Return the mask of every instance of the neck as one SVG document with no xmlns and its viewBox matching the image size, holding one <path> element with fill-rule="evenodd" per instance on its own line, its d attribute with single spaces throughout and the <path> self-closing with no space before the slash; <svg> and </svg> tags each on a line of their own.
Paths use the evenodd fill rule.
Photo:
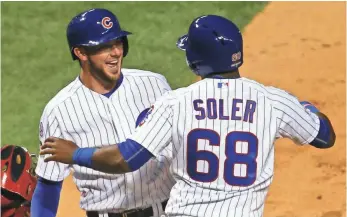
<svg viewBox="0 0 347 217">
<path fill-rule="evenodd" d="M 104 94 L 110 92 L 117 84 L 117 80 L 116 80 L 112 82 L 106 82 L 92 75 L 93 74 L 89 71 L 86 71 L 82 69 L 80 75 L 81 83 L 82 81 L 83 85 L 92 90 L 100 94 Z"/>
<path fill-rule="evenodd" d="M 227 79 L 231 79 L 240 78 L 240 75 L 238 70 L 230 72 L 218 73 L 214 73 L 207 76 L 204 78 L 210 78 L 216 76 L 220 76 Z"/>
</svg>

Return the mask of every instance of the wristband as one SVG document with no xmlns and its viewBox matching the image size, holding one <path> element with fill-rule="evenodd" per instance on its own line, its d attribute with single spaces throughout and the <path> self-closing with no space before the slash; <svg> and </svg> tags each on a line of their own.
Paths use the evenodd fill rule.
<svg viewBox="0 0 347 217">
<path fill-rule="evenodd" d="M 90 168 L 92 168 L 92 159 L 93 155 L 96 150 L 96 148 L 79 148 L 75 150 L 73 154 L 73 163 L 78 165 Z"/>
</svg>

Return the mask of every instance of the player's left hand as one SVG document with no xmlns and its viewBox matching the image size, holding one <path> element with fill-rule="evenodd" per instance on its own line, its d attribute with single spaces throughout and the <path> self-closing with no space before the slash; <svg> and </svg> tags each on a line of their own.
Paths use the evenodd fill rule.
<svg viewBox="0 0 347 217">
<path fill-rule="evenodd" d="M 44 155 L 48 154 L 52 155 L 47 157 L 43 160 L 46 162 L 52 161 L 56 161 L 67 164 L 73 164 L 73 155 L 74 151 L 79 147 L 76 144 L 71 141 L 66 140 L 59 138 L 54 137 L 50 137 L 45 140 L 45 141 L 43 145 L 41 146 L 40 155 Z"/>
</svg>

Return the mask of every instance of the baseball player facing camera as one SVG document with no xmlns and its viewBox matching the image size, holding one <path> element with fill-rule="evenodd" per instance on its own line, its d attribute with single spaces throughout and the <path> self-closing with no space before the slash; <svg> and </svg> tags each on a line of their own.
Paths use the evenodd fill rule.
<svg viewBox="0 0 347 217">
<path fill-rule="evenodd" d="M 47 138 L 53 137 L 70 140 L 82 148 L 100 148 L 121 142 L 131 135 L 153 103 L 166 92 L 171 90 L 165 78 L 159 74 L 143 70 L 122 68 L 123 59 L 129 54 L 129 48 L 128 37 L 131 33 L 122 29 L 116 16 L 111 12 L 105 9 L 95 8 L 83 12 L 74 17 L 67 26 L 67 38 L 71 55 L 73 60 L 78 60 L 81 67 L 80 75 L 53 97 L 46 106 L 41 117 L 40 123 L 39 138 L 42 145 Z M 31 209 L 33 217 L 52 217 L 56 216 L 63 181 L 73 169 L 73 179 L 78 189 L 81 193 L 80 205 L 88 217 L 108 217 L 129 216 L 158 217 L 163 214 L 170 191 L 175 181 L 170 175 L 168 170 L 171 159 L 171 152 L 162 153 L 161 157 L 149 161 L 137 171 L 125 174 L 107 174 L 83 166 L 53 162 L 44 162 L 44 156 L 39 157 L 36 172 L 39 177 L 37 187 L 34 192 Z"/>
</svg>

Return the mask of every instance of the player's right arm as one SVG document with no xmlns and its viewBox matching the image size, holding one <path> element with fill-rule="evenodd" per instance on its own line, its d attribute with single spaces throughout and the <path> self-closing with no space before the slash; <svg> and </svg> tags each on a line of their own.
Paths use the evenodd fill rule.
<svg viewBox="0 0 347 217">
<path fill-rule="evenodd" d="M 309 144 L 317 148 L 329 148 L 333 146 L 335 142 L 335 132 L 327 116 L 322 113 L 310 103 L 304 101 L 300 103 L 297 98 L 284 91 L 274 90 L 275 94 L 269 96 L 270 101 L 271 100 L 277 127 L 277 137 L 283 137 L 288 138 L 299 144 Z"/>
<path fill-rule="evenodd" d="M 52 155 L 44 160 L 48 162 L 61 162 L 69 164 L 75 164 L 107 173 L 121 174 L 135 171 L 145 164 L 150 159 L 153 157 L 160 158 L 163 151 L 168 151 L 172 148 L 170 146 L 172 139 L 172 129 L 173 109 L 169 99 L 164 96 L 154 104 L 150 111 L 148 111 L 146 119 L 143 121 L 143 125 L 139 125 L 136 130 L 126 141 L 105 147 L 99 148 L 79 148 L 76 144 L 71 141 L 52 137 L 49 137 L 44 143 L 41 150 L 40 155 L 50 154 Z"/>
<path fill-rule="evenodd" d="M 38 163 L 36 169 L 36 173 L 39 177 L 37 186 L 34 192 L 31 205 L 31 217 L 39 217 L 43 216 L 48 217 L 55 217 L 56 215 L 60 197 L 60 193 L 62 188 L 62 181 L 69 173 L 68 165 L 63 164 L 55 162 L 44 162 L 45 156 L 39 156 Z M 62 133 L 61 129 L 59 125 L 58 120 L 54 114 L 54 111 L 45 109 L 43 113 L 40 121 L 39 130 L 39 134 L 40 146 L 44 143 L 45 139 L 51 136 L 57 137 L 61 137 Z"/>
</svg>

